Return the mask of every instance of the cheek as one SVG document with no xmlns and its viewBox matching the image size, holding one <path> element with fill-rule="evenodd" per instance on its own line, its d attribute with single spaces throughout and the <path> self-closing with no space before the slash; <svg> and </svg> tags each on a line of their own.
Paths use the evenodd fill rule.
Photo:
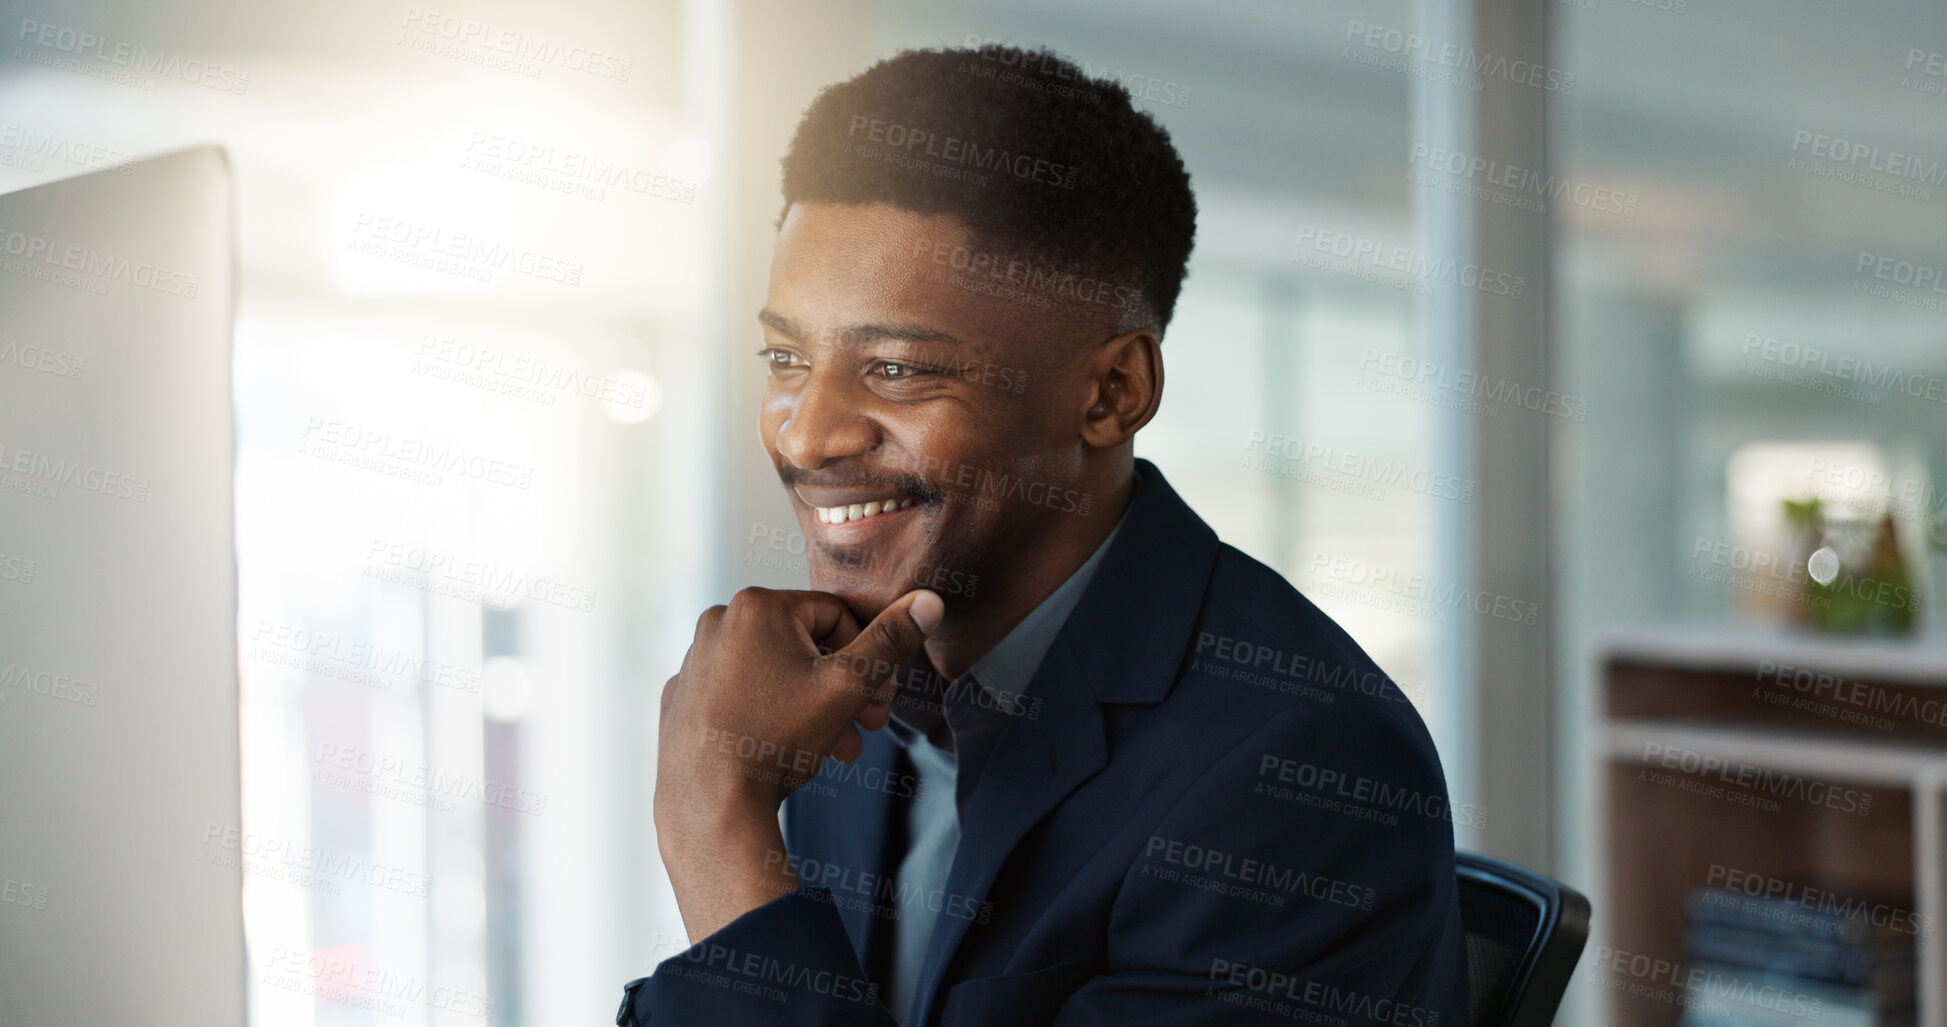
<svg viewBox="0 0 1947 1027">
<path fill-rule="evenodd" d="M 759 410 L 759 432 L 762 443 L 767 450 L 771 450 L 779 430 L 790 414 L 790 406 L 786 398 L 778 394 L 775 389 L 767 385 L 761 398 Z"/>
<path fill-rule="evenodd" d="M 1024 401 L 1026 397 L 1006 395 L 988 386 L 972 385 L 966 387 L 956 402 L 939 404 L 913 420 L 912 426 L 930 445 L 967 453 L 1002 454 L 1020 450 L 1022 440 L 1032 438 L 1046 430 L 1047 413 L 1037 404 Z"/>
</svg>

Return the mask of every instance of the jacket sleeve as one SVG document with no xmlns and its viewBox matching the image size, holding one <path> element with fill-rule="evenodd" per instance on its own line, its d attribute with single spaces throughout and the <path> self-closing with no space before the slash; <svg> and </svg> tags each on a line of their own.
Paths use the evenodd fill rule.
<svg viewBox="0 0 1947 1027">
<path fill-rule="evenodd" d="M 1336 1027 L 1463 1027 L 1466 986 L 1448 800 L 1430 740 L 1412 719 L 1347 703 L 1338 709 L 1290 710 L 1271 719 L 1203 773 L 1149 830 L 1108 913 L 1105 965 L 1081 966 L 1066 961 L 1018 975 L 949 983 L 937 1010 L 941 1027 L 1048 1024 L 1058 1027 L 1189 1027 L 1193 1025 L 1318 1024 Z M 617 1024 L 895 1027 L 860 968 L 827 889 L 806 888 L 758 907 L 630 985 Z"/>
<path fill-rule="evenodd" d="M 1436 756 L 1415 716 L 1346 704 L 1279 714 L 1213 767 L 1153 826 L 1111 909 L 1106 967 L 1093 968 L 1059 1007 L 1055 1027 L 1175 1027 L 1250 1024 L 1384 1025 L 1388 1027 L 1464 1027 L 1466 999 L 1465 952 L 1457 901 L 1450 809 Z"/>
<path fill-rule="evenodd" d="M 753 909 L 689 948 L 659 964 L 651 976 L 628 982 L 616 1022 L 623 1027 L 708 1027 L 739 1025 L 795 1027 L 897 1027 L 880 1002 L 880 988 L 865 977 L 828 888 L 802 888 Z"/>
</svg>

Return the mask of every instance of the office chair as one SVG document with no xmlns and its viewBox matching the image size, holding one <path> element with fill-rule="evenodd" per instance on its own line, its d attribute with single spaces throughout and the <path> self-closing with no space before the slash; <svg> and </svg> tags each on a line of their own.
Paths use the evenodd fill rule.
<svg viewBox="0 0 1947 1027">
<path fill-rule="evenodd" d="M 1516 864 L 1468 852 L 1455 853 L 1462 921 L 1466 936 L 1469 986 L 1468 1027 L 1547 1027 L 1551 1022 L 1588 936 L 1591 904 L 1575 890 Z"/>
</svg>

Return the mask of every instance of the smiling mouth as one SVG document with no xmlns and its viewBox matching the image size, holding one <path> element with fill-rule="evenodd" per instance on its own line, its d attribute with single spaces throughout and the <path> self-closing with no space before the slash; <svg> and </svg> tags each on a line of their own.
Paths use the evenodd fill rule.
<svg viewBox="0 0 1947 1027">
<path fill-rule="evenodd" d="M 916 501 L 912 499 L 887 499 L 858 504 L 852 504 L 828 507 L 812 507 L 819 521 L 828 524 L 844 524 L 898 511 L 913 506 Z"/>
</svg>

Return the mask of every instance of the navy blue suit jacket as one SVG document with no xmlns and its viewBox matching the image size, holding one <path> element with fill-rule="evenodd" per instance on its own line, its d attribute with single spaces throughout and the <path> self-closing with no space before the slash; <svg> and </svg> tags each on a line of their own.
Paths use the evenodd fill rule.
<svg viewBox="0 0 1947 1027">
<path fill-rule="evenodd" d="M 922 1015 L 905 1026 L 1056 1025 L 1060 1027 L 1274 1023 L 1462 1027 L 1466 998 L 1464 943 L 1456 896 L 1451 817 L 1435 748 L 1416 710 L 1346 633 L 1271 569 L 1220 541 L 1146 460 L 1123 528 L 1009 719 L 970 800 L 945 890 L 923 896 L 899 889 L 889 824 L 910 790 L 885 732 L 865 732 L 865 754 L 852 766 L 834 762 L 785 802 L 786 844 L 803 887 L 749 912 L 626 986 L 620 1025 L 892 1025 L 868 971 L 893 936 L 892 918 L 915 901 L 940 912 L 918 989 Z"/>
</svg>

